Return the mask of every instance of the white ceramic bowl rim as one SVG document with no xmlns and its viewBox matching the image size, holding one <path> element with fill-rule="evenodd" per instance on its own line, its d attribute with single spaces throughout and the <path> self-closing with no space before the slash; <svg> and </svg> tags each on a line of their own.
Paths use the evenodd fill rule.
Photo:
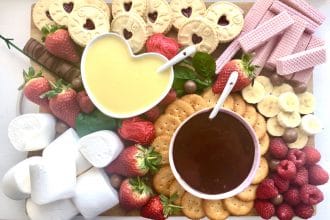
<svg viewBox="0 0 330 220">
<path fill-rule="evenodd" d="M 188 120 L 197 115 L 211 110 L 213 108 L 207 108 L 209 109 L 204 109 L 196 112 L 187 118 L 176 130 L 173 135 L 171 139 L 169 151 L 169 161 L 171 169 L 176 179 L 183 188 L 190 193 L 195 196 L 203 199 L 214 200 L 223 199 L 231 197 L 239 193 L 251 184 L 256 172 L 259 165 L 260 159 L 260 148 L 258 140 L 255 133 L 253 129 L 241 116 L 234 112 L 226 109 L 221 109 L 219 113 L 224 113 L 229 115 L 233 117 L 242 123 L 249 133 L 253 141 L 254 147 L 255 148 L 254 155 L 253 163 L 250 171 L 248 175 L 242 183 L 233 189 L 227 192 L 218 194 L 207 194 L 199 191 L 193 188 L 186 183 L 181 177 L 177 170 L 176 170 L 173 158 L 173 153 L 174 141 L 179 131 Z"/>
<path fill-rule="evenodd" d="M 144 53 L 136 55 L 132 52 L 128 42 L 121 36 L 119 34 L 110 32 L 111 33 L 107 33 L 99 35 L 90 40 L 84 50 L 81 61 L 81 75 L 83 84 L 86 91 L 91 100 L 98 109 L 104 114 L 114 118 L 128 118 L 136 116 L 144 113 L 149 110 L 155 106 L 161 101 L 162 101 L 170 90 L 172 86 L 174 78 L 174 74 L 173 67 L 170 67 L 170 78 L 167 87 L 161 95 L 155 102 L 148 105 L 142 109 L 137 110 L 137 111 L 125 114 L 117 113 L 111 111 L 100 104 L 94 96 L 92 91 L 90 89 L 86 80 L 85 64 L 86 60 L 87 52 L 92 45 L 97 41 L 101 39 L 109 36 L 118 38 L 124 41 L 130 53 L 133 58 L 138 58 L 140 57 L 154 55 L 159 57 L 166 62 L 169 60 L 161 54 L 152 52 Z M 143 99 L 143 97 L 140 98 Z M 159 73 L 154 73 L 157 74 Z"/>
</svg>

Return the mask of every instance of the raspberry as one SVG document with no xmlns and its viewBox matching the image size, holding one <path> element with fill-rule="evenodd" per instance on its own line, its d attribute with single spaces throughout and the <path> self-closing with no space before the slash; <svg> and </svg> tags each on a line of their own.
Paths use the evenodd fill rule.
<svg viewBox="0 0 330 220">
<path fill-rule="evenodd" d="M 293 162 L 291 161 L 286 160 L 282 160 L 277 167 L 277 172 L 280 177 L 284 179 L 289 180 L 295 178 L 296 174 L 296 168 Z"/>
<path fill-rule="evenodd" d="M 273 174 L 272 177 L 273 180 L 275 185 L 277 188 L 280 194 L 281 193 L 282 193 L 288 190 L 289 186 L 289 181 L 282 178 L 277 174 Z"/>
<path fill-rule="evenodd" d="M 313 206 L 307 205 L 302 203 L 296 206 L 294 212 L 295 210 L 295 214 L 299 217 L 304 218 L 302 219 L 307 219 L 311 217 L 312 217 L 313 213 L 314 213 L 314 209 Z"/>
<path fill-rule="evenodd" d="M 277 159 L 284 159 L 286 157 L 288 150 L 288 148 L 286 144 L 283 140 L 284 139 L 278 138 L 272 138 L 270 142 L 270 148 L 269 150 L 272 156 Z"/>
<path fill-rule="evenodd" d="M 291 220 L 294 216 L 294 212 L 292 208 L 288 204 L 282 203 L 284 204 L 279 205 L 276 210 L 276 214 L 279 219 L 282 220 Z"/>
<path fill-rule="evenodd" d="M 327 172 L 319 165 L 314 165 L 310 167 L 309 167 L 308 171 L 309 177 L 309 183 L 315 185 L 320 185 L 324 184 L 329 181 L 329 176 Z"/>
<path fill-rule="evenodd" d="M 254 206 L 256 210 L 257 213 L 264 219 L 270 219 L 275 213 L 275 208 L 273 204 L 267 201 L 263 200 L 256 200 Z"/>
<path fill-rule="evenodd" d="M 304 186 L 302 185 L 308 184 L 308 170 L 304 167 L 302 167 L 297 170 L 297 172 L 296 176 L 291 182 L 291 183 L 299 186 Z"/>
<path fill-rule="evenodd" d="M 300 168 L 301 167 L 305 164 L 306 160 L 306 156 L 304 152 L 300 150 L 296 149 L 290 149 L 287 156 L 287 159 L 291 161 L 295 164 L 296 168 Z"/>
<path fill-rule="evenodd" d="M 159 116 L 160 116 L 161 112 L 160 108 L 157 106 L 154 107 L 145 113 L 145 115 L 148 120 L 153 122 L 156 121 Z"/>
<path fill-rule="evenodd" d="M 268 199 L 273 198 L 278 195 L 278 191 L 274 184 L 274 181 L 271 179 L 265 179 L 259 184 L 257 190 L 256 189 L 256 194 L 257 198 L 262 199 Z"/>
<path fill-rule="evenodd" d="M 300 199 L 299 190 L 296 188 L 290 188 L 289 190 L 285 192 L 283 196 L 284 196 L 284 201 L 290 205 L 293 206 L 298 205 L 300 203 Z"/>
<path fill-rule="evenodd" d="M 166 106 L 175 101 L 177 97 L 176 91 L 172 89 L 171 89 L 167 95 L 165 97 L 160 103 L 160 105 Z"/>
<path fill-rule="evenodd" d="M 310 146 L 307 146 L 302 149 L 302 150 L 305 154 L 306 158 L 306 165 L 313 165 L 320 161 L 321 156 L 319 151 L 314 147 Z"/>
<path fill-rule="evenodd" d="M 320 203 L 324 198 L 323 194 L 316 186 L 308 184 L 306 184 L 300 188 L 300 193 L 301 201 L 306 204 L 309 205 L 314 205 Z"/>
</svg>

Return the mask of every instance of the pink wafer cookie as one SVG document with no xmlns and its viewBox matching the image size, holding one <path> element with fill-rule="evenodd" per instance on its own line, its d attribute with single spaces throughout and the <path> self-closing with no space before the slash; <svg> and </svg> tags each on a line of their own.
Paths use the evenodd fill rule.
<svg viewBox="0 0 330 220">
<path fill-rule="evenodd" d="M 326 50 L 325 46 L 320 46 L 322 47 L 318 47 L 304 51 L 293 54 L 283 57 L 279 58 L 276 63 L 277 73 L 281 75 L 288 74 L 296 72 L 310 68 L 323 63 L 326 61 Z"/>
<path fill-rule="evenodd" d="M 277 14 L 282 12 L 284 11 L 288 12 L 291 16 L 296 16 L 298 17 L 307 23 L 306 26 L 306 31 L 310 33 L 314 33 L 319 26 L 319 24 L 315 22 L 306 16 L 297 11 L 293 8 L 292 8 L 277 0 L 276 2 L 275 0 L 270 9 L 271 11 Z"/>
<path fill-rule="evenodd" d="M 261 72 L 264 67 L 267 60 L 269 56 L 274 49 L 276 45 L 278 42 L 280 36 L 276 36 L 272 38 L 266 43 L 266 44 L 261 47 L 256 49 L 254 58 L 252 62 L 252 64 L 258 66 L 258 67 L 255 71 L 256 76 L 257 75 Z"/>
<path fill-rule="evenodd" d="M 273 3 L 273 0 L 257 0 L 246 15 L 245 17 L 244 26 L 240 35 L 241 36 L 245 33 L 250 31 L 254 29 L 260 22 L 260 21 Z M 220 72 L 220 71 L 226 63 L 230 61 L 240 49 L 240 46 L 236 38 L 226 49 L 219 57 L 216 62 L 216 73 Z"/>
<path fill-rule="evenodd" d="M 299 11 L 310 18 L 316 22 L 316 23 L 321 24 L 325 21 L 326 18 L 327 17 L 304 0 L 281 0 L 281 1 Z"/>
<path fill-rule="evenodd" d="M 312 35 L 306 32 L 304 32 L 300 38 L 297 45 L 296 46 L 293 52 L 294 53 L 300 52 L 306 50 L 307 47 L 312 37 Z M 295 74 L 296 73 L 294 73 L 290 74 L 284 75 L 285 78 L 289 80 L 293 78 Z"/>
<path fill-rule="evenodd" d="M 277 59 L 284 56 L 291 54 L 294 50 L 297 44 L 305 29 L 306 25 L 306 23 L 299 20 L 295 20 L 295 23 L 285 31 L 280 40 L 274 51 L 271 54 L 268 60 L 267 61 L 267 66 L 271 66 L 271 67 L 275 68 Z"/>
<path fill-rule="evenodd" d="M 257 27 L 257 28 L 251 31 L 238 39 L 240 44 L 242 48 L 245 52 L 250 52 L 252 51 L 263 44 L 268 40 L 273 37 L 279 34 L 284 30 L 291 26 L 294 22 L 294 21 L 287 12 L 282 12 L 271 19 L 258 26 Z"/>
<path fill-rule="evenodd" d="M 311 68 L 294 73 L 292 79 L 296 81 L 302 82 L 307 84 L 310 79 L 311 79 L 313 72 L 314 68 L 313 67 Z M 315 36 L 312 36 L 310 41 L 307 47 L 307 49 L 311 49 L 317 47 L 324 46 L 325 44 L 325 42 L 321 39 Z"/>
</svg>

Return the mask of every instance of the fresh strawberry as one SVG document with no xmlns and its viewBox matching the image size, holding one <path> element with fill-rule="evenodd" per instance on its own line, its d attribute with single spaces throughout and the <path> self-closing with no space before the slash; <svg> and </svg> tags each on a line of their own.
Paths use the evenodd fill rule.
<svg viewBox="0 0 330 220">
<path fill-rule="evenodd" d="M 308 184 L 306 184 L 300 188 L 300 195 L 301 201 L 305 204 L 310 205 L 314 205 L 320 203 L 324 198 L 323 194 L 316 186 Z"/>
<path fill-rule="evenodd" d="M 33 67 L 30 67 L 28 71 L 23 70 L 24 84 L 19 87 L 20 90 L 23 89 L 23 92 L 26 97 L 31 101 L 36 104 L 42 106 L 40 107 L 48 108 L 49 102 L 49 100 L 45 97 L 41 98 L 40 96 L 45 93 L 51 90 L 51 87 L 47 79 L 46 79 L 42 76 L 42 72 L 40 71 L 36 73 Z"/>
<path fill-rule="evenodd" d="M 290 189 L 283 194 L 284 200 L 286 203 L 292 206 L 298 205 L 299 204 L 301 199 L 300 198 L 300 194 L 298 188 L 292 187 Z"/>
<path fill-rule="evenodd" d="M 270 147 L 269 149 L 271 156 L 277 159 L 284 159 L 286 156 L 288 152 L 288 147 L 287 145 L 282 138 L 272 138 L 270 142 Z"/>
<path fill-rule="evenodd" d="M 163 220 L 167 218 L 169 216 L 176 213 L 177 212 L 182 208 L 179 206 L 174 205 L 173 202 L 176 200 L 177 196 L 175 196 L 168 198 L 166 196 L 162 195 L 158 195 L 153 197 L 152 197 L 145 206 L 143 206 L 140 212 L 141 216 L 147 218 L 157 220 Z"/>
<path fill-rule="evenodd" d="M 287 158 L 287 159 L 291 161 L 295 164 L 296 168 L 300 168 L 300 167 L 304 166 L 304 165 L 306 161 L 306 156 L 304 152 L 298 149 L 291 149 L 288 151 Z"/>
<path fill-rule="evenodd" d="M 321 155 L 319 151 L 314 147 L 310 146 L 307 146 L 302 149 L 302 151 L 305 153 L 306 157 L 306 165 L 311 166 L 309 165 L 313 165 L 320 161 Z"/>
<path fill-rule="evenodd" d="M 161 111 L 160 107 L 156 106 L 155 106 L 144 114 L 148 120 L 153 122 L 157 120 L 157 118 L 161 115 Z"/>
<path fill-rule="evenodd" d="M 151 197 L 152 195 L 152 191 L 150 187 L 139 177 L 135 178 L 133 178 L 125 179 L 121 184 L 119 191 L 119 198 L 120 204 L 123 208 L 127 210 L 136 209 L 140 208 L 146 204 Z"/>
<path fill-rule="evenodd" d="M 134 117 L 134 118 L 123 120 L 121 126 L 118 130 L 118 132 L 123 139 L 133 141 L 139 144 L 145 145 L 149 145 L 154 140 L 155 136 L 155 128 L 152 122 L 143 119 L 138 117 Z"/>
<path fill-rule="evenodd" d="M 49 101 L 49 106 L 54 115 L 58 118 L 66 123 L 71 127 L 75 128 L 76 119 L 80 112 L 80 108 L 78 103 L 77 100 L 77 95 L 76 91 L 71 88 L 70 87 L 63 84 L 61 80 L 60 80 L 53 84 L 52 85 L 53 89 L 43 94 L 42 97 L 48 97 Z"/>
<path fill-rule="evenodd" d="M 125 148 L 120 154 L 106 169 L 109 174 L 113 174 L 113 173 L 129 177 L 144 176 L 149 170 L 153 172 L 157 171 L 160 165 L 161 159 L 161 155 L 153 150 L 153 148 L 145 148 L 139 145 L 136 145 Z"/>
<path fill-rule="evenodd" d="M 261 218 L 266 219 L 270 219 L 275 213 L 275 209 L 274 205 L 270 202 L 265 200 L 256 200 L 254 204 L 254 207 L 256 211 L 261 217 Z"/>
<path fill-rule="evenodd" d="M 171 59 L 179 52 L 180 46 L 177 41 L 173 38 L 167 37 L 163 34 L 161 33 L 157 33 L 152 35 L 148 38 L 148 39 L 145 45 L 146 45 L 146 48 L 147 52 L 153 52 L 158 53 L 163 55 L 169 59 Z"/>
<path fill-rule="evenodd" d="M 87 114 L 88 114 L 94 111 L 95 110 L 95 106 L 94 105 L 85 91 L 81 91 L 77 93 L 77 100 L 80 107 L 81 111 Z"/>
<path fill-rule="evenodd" d="M 165 107 L 175 101 L 177 97 L 176 91 L 173 89 L 171 89 L 167 95 L 165 97 L 160 103 L 160 105 L 164 106 Z"/>
<path fill-rule="evenodd" d="M 276 170 L 279 176 L 284 179 L 289 180 L 294 179 L 296 175 L 296 168 L 293 162 L 288 160 L 282 160 L 278 165 Z"/>
<path fill-rule="evenodd" d="M 264 180 L 258 185 L 258 187 L 256 191 L 256 195 L 258 199 L 270 199 L 276 197 L 278 194 L 278 189 L 275 187 L 274 182 L 272 179 L 268 179 L 268 178 Z"/>
<path fill-rule="evenodd" d="M 69 32 L 61 27 L 60 27 L 56 25 L 50 25 L 52 26 L 47 26 L 43 28 L 42 29 L 42 33 L 43 35 L 42 40 L 44 41 L 46 49 L 53 55 L 68 61 L 75 63 L 79 62 L 80 58 L 80 57 L 77 51 L 74 43 L 70 37 Z"/>
<path fill-rule="evenodd" d="M 294 212 L 291 206 L 287 204 L 284 203 L 280 205 L 276 208 L 276 214 L 279 219 L 280 220 L 291 220 L 294 216 Z"/>
<path fill-rule="evenodd" d="M 238 73 L 238 78 L 236 83 L 232 91 L 234 91 L 233 92 L 242 90 L 245 87 L 251 83 L 251 80 L 253 80 L 255 76 L 255 72 L 256 66 L 252 65 L 251 62 L 252 57 L 248 54 L 244 54 L 241 59 L 235 59 L 230 61 L 223 67 L 219 73 L 217 78 L 212 87 L 212 91 L 217 94 L 222 92 L 232 72 L 237 71 Z"/>
<path fill-rule="evenodd" d="M 273 179 L 274 183 L 274 184 L 277 188 L 280 194 L 281 193 L 286 192 L 289 188 L 290 183 L 289 181 L 282 178 L 276 173 L 274 173 L 271 178 Z"/>
<path fill-rule="evenodd" d="M 294 211 L 297 216 L 304 219 L 308 219 L 312 217 L 314 212 L 314 210 L 313 206 L 304 204 L 302 203 L 301 203 L 295 207 Z"/>
<path fill-rule="evenodd" d="M 290 181 L 292 182 L 290 183 L 300 186 L 307 184 L 308 184 L 308 174 L 309 176 L 308 171 L 305 167 L 302 167 L 297 170 L 297 171 L 296 177 Z"/>
<path fill-rule="evenodd" d="M 309 183 L 313 185 L 321 185 L 327 183 L 329 179 L 329 175 L 321 166 L 316 164 L 308 168 Z"/>
</svg>

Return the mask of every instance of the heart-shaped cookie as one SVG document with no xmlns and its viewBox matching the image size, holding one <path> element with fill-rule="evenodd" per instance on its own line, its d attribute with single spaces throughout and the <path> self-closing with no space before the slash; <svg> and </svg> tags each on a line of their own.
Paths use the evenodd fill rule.
<svg viewBox="0 0 330 220">
<path fill-rule="evenodd" d="M 81 68 L 83 84 L 89 96 L 98 109 L 100 109 L 103 113 L 116 118 L 126 118 L 135 116 L 143 113 L 150 109 L 160 102 L 166 95 L 171 88 L 174 76 L 172 67 L 158 74 L 157 69 L 162 65 L 168 61 L 165 56 L 155 53 L 146 53 L 138 55 L 134 55 L 127 41 L 120 35 L 113 33 L 107 33 L 94 38 L 86 47 L 83 54 Z"/>
</svg>

